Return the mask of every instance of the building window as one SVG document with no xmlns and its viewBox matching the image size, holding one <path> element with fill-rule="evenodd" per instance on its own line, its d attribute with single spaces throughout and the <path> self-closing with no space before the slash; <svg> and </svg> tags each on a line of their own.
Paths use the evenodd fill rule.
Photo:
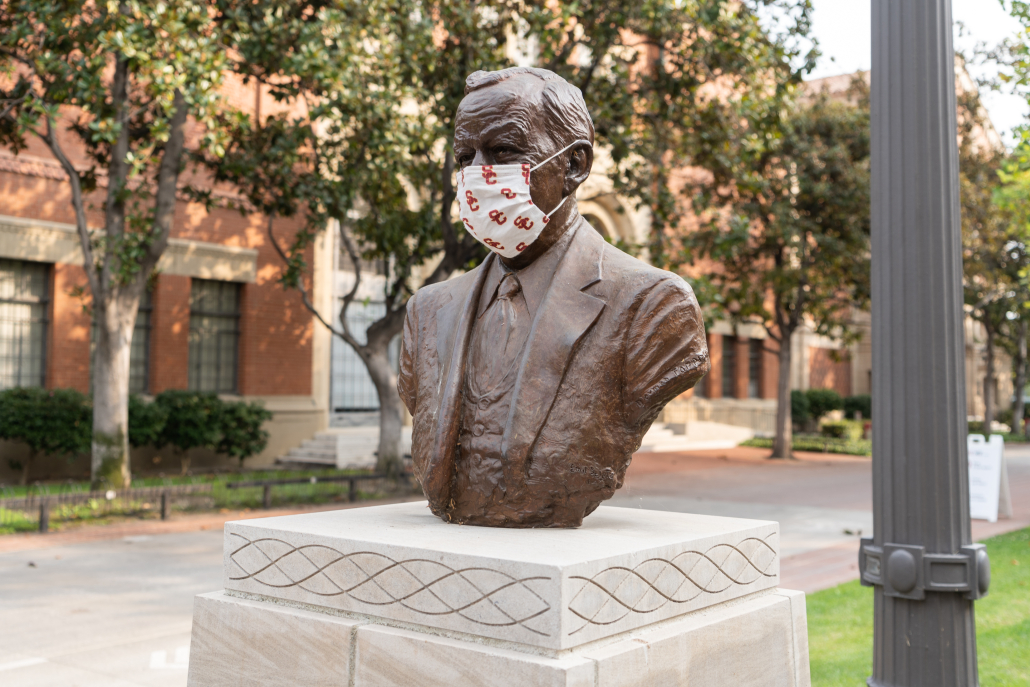
<svg viewBox="0 0 1030 687">
<path fill-rule="evenodd" d="M 722 340 L 722 396 L 725 398 L 736 398 L 736 389 L 737 338 L 723 335 Z"/>
<path fill-rule="evenodd" d="M 759 339 L 751 339 L 749 342 L 749 361 L 748 394 L 748 398 L 760 398 L 760 382 L 762 367 L 763 340 Z"/>
<path fill-rule="evenodd" d="M 149 351 L 152 307 L 152 299 L 149 289 L 145 289 L 141 297 L 135 322 L 130 351 L 129 393 L 144 394 L 149 391 Z M 94 314 L 94 319 L 92 324 L 90 354 L 90 384 L 92 389 L 93 374 L 95 351 L 98 338 L 98 330 Z"/>
<path fill-rule="evenodd" d="M 238 348 L 240 309 L 240 285 L 236 283 L 194 279 L 191 284 L 188 380 L 189 389 L 195 391 L 225 393 L 237 393 Z"/>
<path fill-rule="evenodd" d="M 149 289 L 144 289 L 140 301 L 131 343 L 130 360 L 129 389 L 130 393 L 142 394 L 149 392 L 149 358 L 152 306 L 152 297 Z"/>
<path fill-rule="evenodd" d="M 44 386 L 45 382 L 48 300 L 48 265 L 16 260 L 0 259 L 0 388 L 23 386 Z"/>
<path fill-rule="evenodd" d="M 333 413 L 377 412 L 380 407 L 378 394 L 364 363 L 351 346 L 335 335 L 332 339 L 331 381 L 331 400 Z M 386 315 L 386 306 L 382 303 L 351 302 L 347 310 L 347 325 L 354 337 L 362 344 L 366 343 L 368 326 Z M 395 337 L 388 346 L 388 355 L 391 366 L 396 371 L 399 365 L 400 337 Z M 341 324 L 337 315 L 337 327 Z"/>
</svg>

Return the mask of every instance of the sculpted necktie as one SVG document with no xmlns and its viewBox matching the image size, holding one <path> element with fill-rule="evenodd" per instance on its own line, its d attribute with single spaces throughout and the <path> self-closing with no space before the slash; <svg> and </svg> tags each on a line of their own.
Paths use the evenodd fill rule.
<svg viewBox="0 0 1030 687">
<path fill-rule="evenodd" d="M 474 371 L 475 391 L 480 398 L 489 397 L 505 379 L 515 364 L 529 328 L 529 314 L 523 297 L 519 297 L 521 286 L 516 275 L 509 272 L 504 275 L 497 289 L 497 297 L 489 306 L 478 324 L 472 361 Z"/>
</svg>

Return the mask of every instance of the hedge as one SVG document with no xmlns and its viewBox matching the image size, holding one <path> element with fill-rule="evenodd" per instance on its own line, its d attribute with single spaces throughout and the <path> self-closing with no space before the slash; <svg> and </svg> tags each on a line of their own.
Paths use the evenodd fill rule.
<svg viewBox="0 0 1030 687">
<path fill-rule="evenodd" d="M 222 401 L 216 394 L 174 390 L 162 392 L 149 402 L 134 394 L 129 397 L 129 444 L 135 447 L 151 445 L 160 448 L 170 446 L 179 454 L 184 470 L 188 468 L 188 452 L 195 448 L 208 448 L 220 454 L 243 460 L 264 450 L 270 435 L 262 427 L 273 415 L 258 402 Z M 92 408 L 90 397 L 72 389 L 46 389 L 35 387 L 17 387 L 0 391 L 0 438 L 27 444 L 30 450 L 30 460 L 38 454 L 71 455 L 89 452 L 92 439 Z M 27 479 L 29 464 L 11 460 L 10 468 L 22 471 L 22 480 Z"/>
</svg>

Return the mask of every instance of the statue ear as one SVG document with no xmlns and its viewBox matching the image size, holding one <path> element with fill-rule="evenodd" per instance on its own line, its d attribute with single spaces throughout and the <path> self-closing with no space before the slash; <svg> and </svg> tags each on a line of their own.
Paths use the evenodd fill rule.
<svg viewBox="0 0 1030 687">
<path fill-rule="evenodd" d="M 594 157 L 592 146 L 586 143 L 581 143 L 572 148 L 568 154 L 563 195 L 571 195 L 589 177 Z"/>
</svg>

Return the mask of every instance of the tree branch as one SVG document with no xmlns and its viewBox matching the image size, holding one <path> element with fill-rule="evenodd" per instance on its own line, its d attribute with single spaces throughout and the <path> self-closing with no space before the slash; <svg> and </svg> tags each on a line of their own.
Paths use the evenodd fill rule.
<svg viewBox="0 0 1030 687">
<path fill-rule="evenodd" d="M 356 351 L 360 351 L 364 347 L 346 331 L 337 329 L 322 316 L 311 302 L 303 279 L 298 279 L 296 286 L 301 296 L 303 305 L 310 312 L 331 332 L 353 347 Z M 289 258 L 274 235 L 273 228 L 273 215 L 268 217 L 267 233 L 271 244 L 284 263 L 289 264 Z"/>
<path fill-rule="evenodd" d="M 64 153 L 58 141 L 53 127 L 51 118 L 46 116 L 46 132 L 44 138 L 52 153 L 59 162 L 68 176 L 72 191 L 72 203 L 76 219 L 76 225 L 84 258 L 84 266 L 90 288 L 95 300 L 102 299 L 102 287 L 96 265 L 86 216 L 84 208 L 84 202 L 80 178 L 77 171 Z"/>
<path fill-rule="evenodd" d="M 343 297 L 343 301 L 340 310 L 340 320 L 345 333 L 352 338 L 346 318 L 346 314 L 359 289 L 361 278 L 361 268 L 360 255 L 352 238 L 346 230 L 344 223 L 338 220 L 339 235 L 342 244 L 346 250 L 354 271 L 355 277 L 354 283 L 348 293 Z"/>
<path fill-rule="evenodd" d="M 118 134 L 110 153 L 108 180 L 108 192 L 105 215 L 105 230 L 109 240 L 120 238 L 124 232 L 125 206 L 123 194 L 129 169 L 127 158 L 129 151 L 128 90 L 128 59 L 123 55 L 117 55 L 111 91 L 113 105 L 116 112 L 116 123 L 119 127 Z M 105 261 L 104 271 L 110 271 L 109 261 Z"/>
<path fill-rule="evenodd" d="M 167 246 L 175 212 L 177 184 L 185 142 L 184 130 L 187 117 L 187 109 L 184 97 L 180 90 L 176 89 L 173 100 L 174 111 L 170 124 L 170 132 L 168 141 L 164 147 L 157 180 L 154 223 L 154 235 L 148 247 L 142 273 L 146 276 L 157 263 Z"/>
</svg>

